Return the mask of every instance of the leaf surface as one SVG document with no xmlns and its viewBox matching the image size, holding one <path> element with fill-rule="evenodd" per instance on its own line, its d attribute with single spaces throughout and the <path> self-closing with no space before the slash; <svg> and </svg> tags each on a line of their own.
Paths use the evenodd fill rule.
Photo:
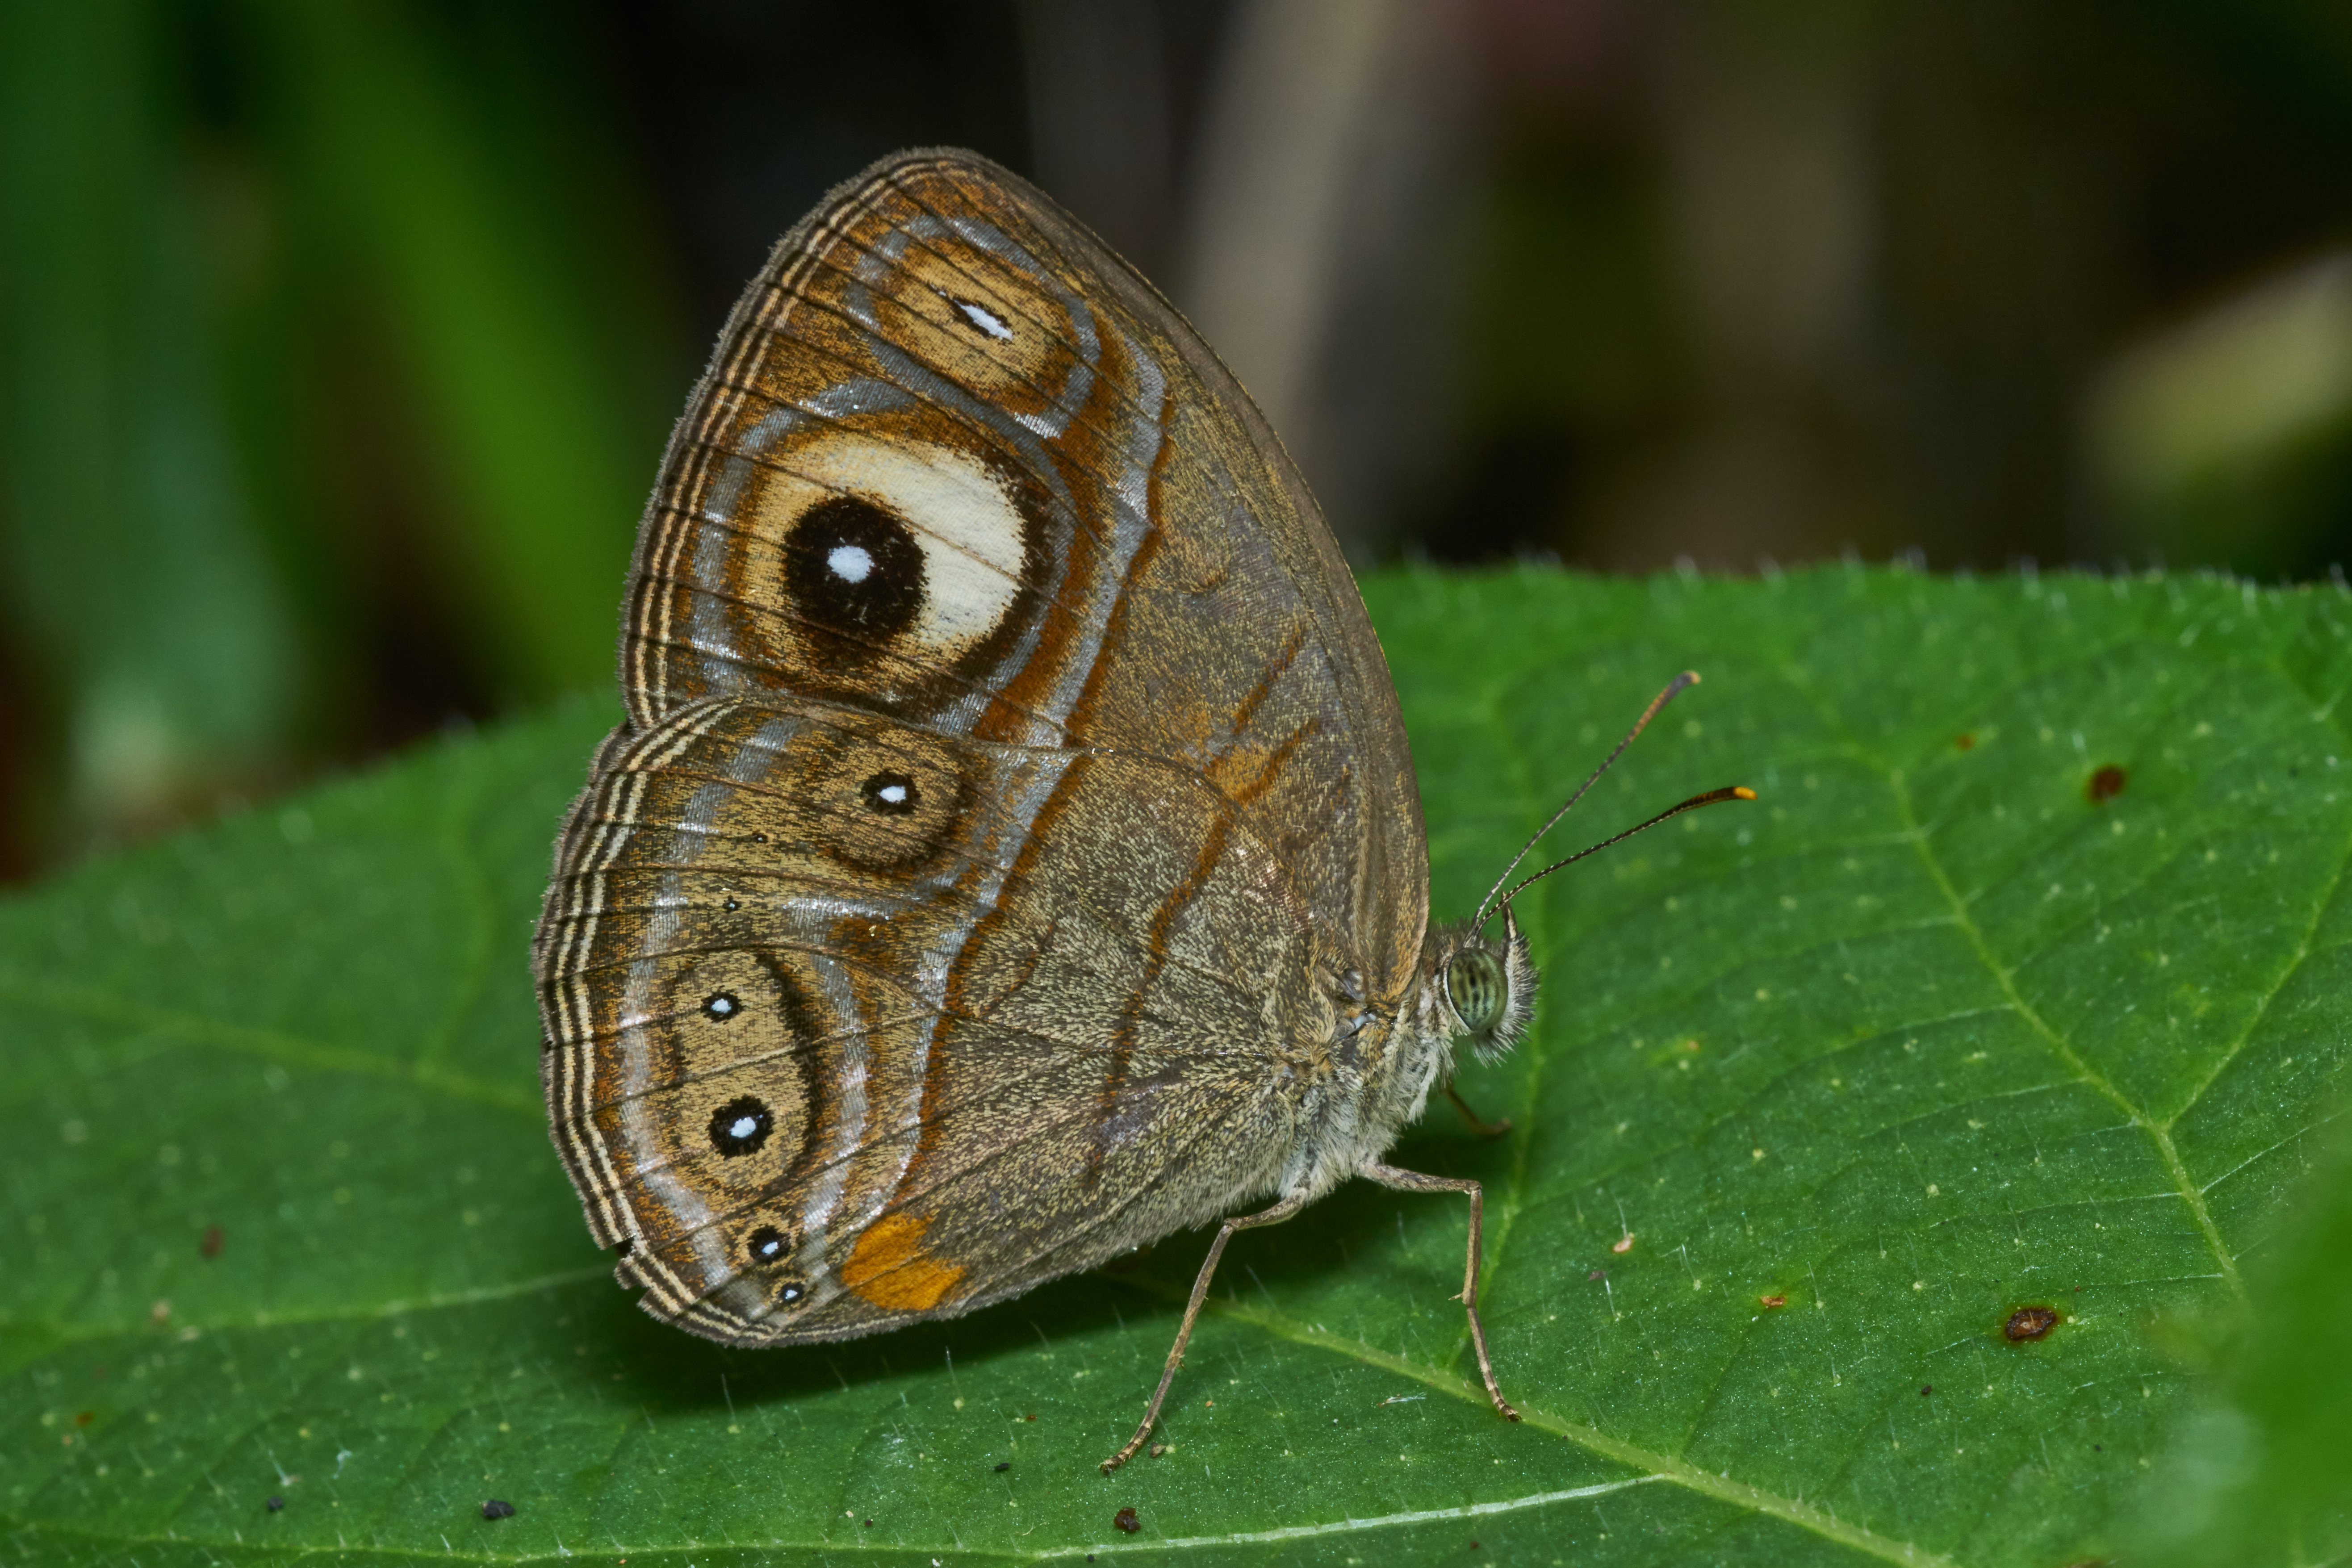
<svg viewBox="0 0 2352 1568">
<path fill-rule="evenodd" d="M 1751 582 L 1393 574 L 1366 583 L 1416 742 L 1440 919 L 1467 911 L 1510 853 L 1676 668 L 1706 674 L 1591 795 L 1555 857 L 1704 787 L 1744 782 L 1762 799 L 1691 815 L 1538 885 L 1519 904 L 1546 976 L 1535 1032 L 1512 1058 L 1462 1072 L 1467 1098 L 1514 1130 L 1483 1142 L 1441 1104 L 1398 1147 L 1398 1163 L 1487 1184 L 1484 1306 L 1517 1426 L 1496 1419 L 1477 1390 L 1458 1304 L 1465 1205 L 1351 1184 L 1284 1226 L 1236 1238 L 1159 1435 L 1170 1451 L 1105 1479 L 1092 1467 L 1129 1431 L 1164 1354 L 1205 1235 L 955 1322 L 815 1350 L 731 1353 L 655 1324 L 612 1284 L 545 1137 L 526 953 L 556 822 L 610 713 L 580 705 L 109 861 L 0 905 L 0 1540 L 39 1563 L 496 1563 L 568 1554 L 644 1563 L 1390 1562 L 1496 1562 L 2061 1564 L 2111 1551 L 2193 1400 L 2162 1323 L 2246 1308 L 2241 1261 L 2266 1247 L 2345 1079 L 2352 992 L 2347 599 L 2196 578 L 1949 580 L 1836 567 Z M 2033 1307 L 2055 1315 L 2045 1334 L 2013 1342 L 2003 1326 Z"/>
</svg>

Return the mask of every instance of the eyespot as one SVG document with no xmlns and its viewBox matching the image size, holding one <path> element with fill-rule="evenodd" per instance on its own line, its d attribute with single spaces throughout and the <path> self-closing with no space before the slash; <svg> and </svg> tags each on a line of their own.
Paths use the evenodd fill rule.
<svg viewBox="0 0 2352 1568">
<path fill-rule="evenodd" d="M 995 312 L 981 303 L 954 296 L 948 296 L 950 302 L 959 313 L 962 322 L 972 330 L 996 342 L 1011 342 L 1014 336 L 1013 329 Z"/>
<path fill-rule="evenodd" d="M 1446 997 L 1465 1029 L 1473 1036 L 1486 1036 L 1502 1021 L 1507 999 L 1507 987 L 1501 966 L 1492 953 L 1473 947 L 1458 952 L 1448 963 L 1444 974 Z"/>
<path fill-rule="evenodd" d="M 742 1010 L 742 1005 L 738 997 L 729 991 L 719 991 L 708 996 L 701 1005 L 700 1010 L 707 1017 L 718 1022 L 725 1022 L 738 1016 Z"/>
<path fill-rule="evenodd" d="M 886 771 L 874 773 L 861 784 L 861 795 L 868 809 L 887 815 L 905 815 L 913 812 L 921 803 L 921 795 L 913 779 L 904 773 Z"/>
<path fill-rule="evenodd" d="M 753 1230 L 747 1238 L 746 1244 L 749 1256 L 753 1263 L 762 1265 L 773 1264 L 784 1260 L 792 1253 L 791 1239 L 775 1226 L 763 1225 Z"/>
<path fill-rule="evenodd" d="M 731 1158 L 757 1152 L 767 1142 L 773 1129 L 773 1118 L 768 1104 L 755 1097 L 742 1096 L 721 1106 L 711 1116 L 709 1131 L 712 1146 L 720 1156 Z"/>
<path fill-rule="evenodd" d="M 800 1282 L 795 1280 L 785 1280 L 776 1288 L 775 1298 L 779 1304 L 789 1306 L 799 1302 L 806 1294 L 805 1287 Z"/>
<path fill-rule="evenodd" d="M 858 495 L 842 495 L 813 506 L 795 522 L 785 546 L 785 580 L 793 608 L 814 630 L 835 635 L 839 655 L 855 659 L 869 657 L 908 630 L 924 605 L 926 574 L 924 554 L 907 521 Z"/>
</svg>

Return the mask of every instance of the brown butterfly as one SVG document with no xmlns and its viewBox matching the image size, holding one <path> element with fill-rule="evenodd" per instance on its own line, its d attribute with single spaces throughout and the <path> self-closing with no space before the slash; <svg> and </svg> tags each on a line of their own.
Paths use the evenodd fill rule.
<svg viewBox="0 0 2352 1568">
<path fill-rule="evenodd" d="M 1269 1197 L 1272 1205 L 1223 1223 L 1141 1426 L 1105 1469 L 1132 1455 L 1150 1431 L 1227 1238 L 1285 1218 L 1349 1177 L 1470 1199 L 1464 1301 L 1486 1390 L 1506 1416 L 1476 1311 L 1480 1186 L 1385 1164 L 1391 1142 L 1451 1074 L 1453 1040 L 1507 1050 L 1528 1018 L 1537 977 L 1504 894 L 1501 930 L 1428 924 L 1426 845 L 1410 751 L 1385 662 L 1343 558 L 1277 438 L 1225 367 L 1154 289 L 1038 190 L 976 155 L 947 150 L 891 156 L 836 190 L 782 242 L 736 308 L 666 458 L 632 564 L 620 657 L 626 710 L 565 825 L 536 943 L 552 1134 L 595 1235 L 650 1313 L 707 1338 L 753 1346 L 838 1340 L 968 1311 Z"/>
</svg>

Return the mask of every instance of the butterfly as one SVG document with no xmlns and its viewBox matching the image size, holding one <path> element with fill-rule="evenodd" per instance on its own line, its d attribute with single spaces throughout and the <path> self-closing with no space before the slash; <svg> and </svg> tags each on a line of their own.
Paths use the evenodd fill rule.
<svg viewBox="0 0 2352 1568">
<path fill-rule="evenodd" d="M 1343 557 L 1274 431 L 1206 344 L 1150 286 L 1038 189 L 971 153 L 932 150 L 889 156 L 836 189 L 782 241 L 736 307 L 666 456 L 628 575 L 619 662 L 625 709 L 564 825 L 535 946 L 551 1134 L 597 1240 L 655 1317 L 730 1345 L 788 1345 L 849 1338 L 973 1310 L 1185 1228 L 1222 1220 L 1143 1424 L 1105 1470 L 1132 1456 L 1152 1428 L 1223 1246 L 1237 1230 L 1282 1221 L 1349 1178 L 1469 1199 L 1464 1303 L 1486 1393 L 1507 1417 L 1477 1312 L 1480 1185 L 1389 1165 L 1387 1150 L 1451 1075 L 1456 1039 L 1491 1056 L 1508 1049 L 1528 1021 L 1538 977 L 1506 894 L 1459 925 L 1430 925 L 1426 844 L 1412 757 L 1387 666 Z"/>
</svg>

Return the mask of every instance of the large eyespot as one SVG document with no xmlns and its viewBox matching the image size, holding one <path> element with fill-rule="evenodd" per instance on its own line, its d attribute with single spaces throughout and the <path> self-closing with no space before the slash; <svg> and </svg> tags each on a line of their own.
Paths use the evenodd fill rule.
<svg viewBox="0 0 2352 1568">
<path fill-rule="evenodd" d="M 858 495 L 840 495 L 812 507 L 795 522 L 785 546 L 785 582 L 794 609 L 814 628 L 836 635 L 840 655 L 852 658 L 869 656 L 908 630 L 923 606 L 925 582 L 924 552 L 905 521 Z"/>
<path fill-rule="evenodd" d="M 742 1096 L 719 1107 L 711 1116 L 708 1131 L 712 1146 L 722 1157 L 734 1157 L 755 1152 L 767 1142 L 773 1129 L 773 1118 L 768 1104 L 755 1097 Z"/>
<path fill-rule="evenodd" d="M 1502 967 L 1494 955 L 1481 949 L 1469 948 L 1455 953 L 1444 973 L 1446 998 L 1465 1027 L 1473 1036 L 1488 1036 L 1502 1020 L 1507 1003 L 1507 986 Z"/>
<path fill-rule="evenodd" d="M 756 1265 L 764 1266 L 779 1263 L 790 1257 L 792 1250 L 791 1238 L 782 1231 L 772 1226 L 762 1225 L 753 1230 L 746 1239 L 746 1248 L 750 1260 Z"/>
<path fill-rule="evenodd" d="M 894 691 L 920 667 L 934 669 L 1001 651 L 1046 567 L 1013 486 L 986 463 L 967 452 L 920 442 L 832 432 L 772 452 L 748 493 L 749 514 L 736 520 L 752 536 L 740 555 L 746 576 L 734 589 L 751 612 L 781 612 L 763 658 L 858 683 L 879 678 Z"/>
</svg>

